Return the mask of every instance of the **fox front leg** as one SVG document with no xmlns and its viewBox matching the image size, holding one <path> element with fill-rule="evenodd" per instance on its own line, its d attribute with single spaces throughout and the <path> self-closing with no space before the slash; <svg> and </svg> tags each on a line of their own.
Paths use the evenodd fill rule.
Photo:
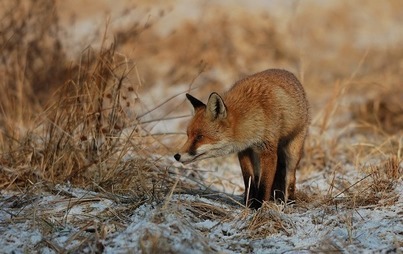
<svg viewBox="0 0 403 254">
<path fill-rule="evenodd" d="M 258 200 L 257 193 L 258 195 L 257 183 L 256 179 L 258 179 L 255 175 L 256 167 L 257 167 L 256 163 L 257 161 L 255 152 L 250 148 L 245 150 L 238 153 L 238 156 L 242 172 L 245 187 L 244 198 L 245 205 L 248 207 L 258 208 L 261 205 Z"/>
<path fill-rule="evenodd" d="M 276 149 L 273 151 L 272 149 L 268 149 L 263 151 L 259 153 L 260 161 L 260 172 L 258 186 L 258 200 L 262 202 L 264 201 L 268 201 L 275 195 L 272 192 L 272 188 L 276 172 L 277 166 L 277 156 Z"/>
</svg>

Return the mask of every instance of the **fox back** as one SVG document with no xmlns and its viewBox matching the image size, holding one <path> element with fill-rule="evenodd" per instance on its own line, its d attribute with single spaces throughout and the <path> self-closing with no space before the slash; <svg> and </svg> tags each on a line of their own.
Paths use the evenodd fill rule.
<svg viewBox="0 0 403 254">
<path fill-rule="evenodd" d="M 295 190 L 295 171 L 301 156 L 309 122 L 308 104 L 304 90 L 301 84 L 293 74 L 284 70 L 270 69 L 265 71 L 249 76 L 235 83 L 232 88 L 222 96 L 214 92 L 210 96 L 206 104 L 188 94 L 186 96 L 194 107 L 195 113 L 188 126 L 187 132 L 188 138 L 180 152 L 175 155 L 175 159 L 185 164 L 202 159 L 238 153 L 245 184 L 245 203 L 254 207 L 259 207 L 262 201 L 266 201 L 270 199 L 279 199 L 286 202 L 288 198 L 293 199 Z"/>
</svg>

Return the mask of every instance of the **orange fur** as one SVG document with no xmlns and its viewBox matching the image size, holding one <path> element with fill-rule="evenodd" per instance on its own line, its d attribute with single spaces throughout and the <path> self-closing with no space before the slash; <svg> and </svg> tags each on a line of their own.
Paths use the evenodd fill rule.
<svg viewBox="0 0 403 254">
<path fill-rule="evenodd" d="M 206 104 L 187 94 L 188 98 L 195 109 L 195 114 L 187 129 L 188 139 L 178 154 L 173 157 L 183 163 L 189 163 L 197 160 L 237 153 L 239 158 L 245 185 L 245 200 L 250 200 L 249 206 L 260 207 L 262 202 L 271 199 L 279 199 L 286 202 L 288 198 L 293 199 L 295 191 L 295 172 L 302 154 L 303 146 L 309 123 L 308 103 L 302 86 L 293 74 L 284 70 L 271 69 L 249 76 L 235 83 L 233 87 L 226 93 L 222 97 L 216 93 L 211 94 Z"/>
</svg>

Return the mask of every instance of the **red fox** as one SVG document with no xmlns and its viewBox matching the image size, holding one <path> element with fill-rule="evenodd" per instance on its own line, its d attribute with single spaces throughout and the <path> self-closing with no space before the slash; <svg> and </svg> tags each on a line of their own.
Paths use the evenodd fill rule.
<svg viewBox="0 0 403 254">
<path fill-rule="evenodd" d="M 189 94 L 185 95 L 194 108 L 195 113 L 187 129 L 187 140 L 179 152 L 173 156 L 177 161 L 187 164 L 198 160 L 237 153 L 242 171 L 245 188 L 245 205 L 254 208 L 259 208 L 263 201 L 274 200 L 280 200 L 285 202 L 289 199 L 294 200 L 295 196 L 296 170 L 301 157 L 309 123 L 309 115 L 308 104 L 304 90 L 301 84 L 293 74 L 287 71 L 278 69 L 271 69 L 249 76 L 235 83 L 232 88 L 222 96 L 214 92 L 209 97 L 207 105 Z"/>
</svg>

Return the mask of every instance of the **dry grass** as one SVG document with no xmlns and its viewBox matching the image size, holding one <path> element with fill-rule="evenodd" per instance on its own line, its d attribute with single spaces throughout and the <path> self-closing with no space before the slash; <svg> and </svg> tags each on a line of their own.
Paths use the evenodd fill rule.
<svg viewBox="0 0 403 254">
<path fill-rule="evenodd" d="M 399 133 L 403 128 L 403 106 L 401 102 L 403 101 L 403 91 L 399 88 L 399 84 L 395 86 L 390 88 L 386 91 L 382 91 L 375 96 L 369 98 L 363 103 L 356 105 L 352 106 L 353 117 L 364 126 L 373 126 L 373 128 L 376 128 L 385 133 L 390 134 Z"/>
<path fill-rule="evenodd" d="M 1 93 L 0 106 L 1 110 L 0 155 L 0 187 L 8 189 L 27 188 L 43 183 L 55 185 L 59 183 L 70 182 L 76 186 L 118 194 L 130 194 L 133 199 L 145 201 L 161 199 L 161 195 L 170 189 L 174 182 L 167 171 L 148 158 L 152 151 L 146 147 L 159 142 L 141 124 L 136 118 L 136 106 L 139 102 L 138 92 L 141 82 L 136 64 L 125 56 L 116 52 L 116 44 L 103 42 L 100 50 L 94 50 L 89 47 L 83 51 L 78 61 L 68 64 L 58 36 L 59 31 L 58 18 L 54 1 L 44 5 L 40 2 L 26 3 L 22 1 L 17 1 L 4 6 L 3 17 L 2 37 L 0 43 L 2 49 L 0 71 L 5 75 L 0 85 L 5 93 Z M 48 91 L 43 91 L 43 83 L 48 84 Z M 40 33 L 29 33 L 32 31 L 44 31 Z M 54 69 L 44 69 L 45 65 Z M 15 44 L 14 39 L 22 42 Z M 20 22 L 25 18 L 27 22 Z"/>
<path fill-rule="evenodd" d="M 176 95 L 152 108 L 146 108 L 141 95 L 163 81 L 166 85 L 163 89 L 179 84 L 189 84 L 189 91 L 192 87 L 202 87 L 195 92 L 204 97 L 213 89 L 220 91 L 242 76 L 268 67 L 283 67 L 298 73 L 305 86 L 311 104 L 312 124 L 300 167 L 301 183 L 314 172 L 322 172 L 330 181 L 327 193 L 316 193 L 306 189 L 299 190 L 295 206 L 265 203 L 259 211 L 245 210 L 241 217 L 243 234 L 247 239 L 261 239 L 277 233 L 293 235 L 293 225 L 286 214 L 320 207 L 325 211 L 334 206 L 349 209 L 392 205 L 398 200 L 398 194 L 393 191 L 395 185 L 402 180 L 403 142 L 402 138 L 403 122 L 401 65 L 402 49 L 390 47 L 386 53 L 376 48 L 368 50 L 358 49 L 346 42 L 336 45 L 320 31 L 309 30 L 310 24 L 318 21 L 306 10 L 301 14 L 296 10 L 286 27 L 286 33 L 275 25 L 276 19 L 266 14 L 260 14 L 251 19 L 248 11 L 237 9 L 237 15 L 206 7 L 206 14 L 198 21 L 185 21 L 169 35 L 162 35 L 153 28 L 164 21 L 164 13 L 151 22 L 133 24 L 113 31 L 106 30 L 99 49 L 85 48 L 75 61 L 70 61 L 61 41 L 63 36 L 55 1 L 16 1 L 1 4 L 0 55 L 0 134 L 0 190 L 16 190 L 21 193 L 1 203 L 19 211 L 8 223 L 30 220 L 40 192 L 57 193 L 70 210 L 83 202 L 114 201 L 117 206 L 97 215 L 97 220 L 87 219 L 67 222 L 64 212 L 50 214 L 56 218 L 52 221 L 47 217 L 52 211 L 46 211 L 32 222 L 32 227 L 37 228 L 45 235 L 58 230 L 69 222 L 78 226 L 79 231 L 71 236 L 64 247 L 46 238 L 39 244 L 59 252 L 82 250 L 89 245 L 95 252 L 102 252 L 104 240 L 110 232 L 121 231 L 127 226 L 129 214 L 141 205 L 155 202 L 168 212 L 176 211 L 170 205 L 173 193 L 195 193 L 196 186 L 207 193 L 210 189 L 199 182 L 214 182 L 197 171 L 185 181 L 177 175 L 186 175 L 156 155 L 164 153 L 172 153 L 179 139 L 169 140 L 166 135 L 153 136 L 152 126 L 166 118 L 176 118 L 169 114 L 176 109 L 166 107 L 166 102 L 176 99 Z M 193 216 L 201 220 L 231 221 L 236 219 L 226 209 L 196 200 L 184 205 Z M 138 241 L 143 253 L 173 252 L 168 239 L 147 230 Z M 352 27 L 357 22 L 344 3 L 332 11 L 328 17 L 322 17 L 329 26 L 341 20 Z M 58 184 L 70 184 L 97 193 L 84 198 L 60 189 Z M 340 63 L 338 58 L 309 56 L 302 52 L 317 47 L 319 55 L 327 50 L 335 55 L 345 56 Z M 362 177 L 351 182 L 346 175 L 353 167 Z M 142 119 L 155 109 L 163 113 L 156 119 Z M 332 245 L 327 250 L 338 251 L 341 247 L 329 240 L 323 242 L 323 246 Z M 109 32 L 116 35 L 113 44 L 106 39 Z M 80 242 L 72 249 L 67 245 L 76 241 Z M 304 32 L 303 36 L 298 30 L 300 22 Z M 355 34 L 352 30 L 346 32 L 345 36 Z M 205 34 L 206 29 L 212 29 L 211 33 Z M 138 108 L 146 109 L 139 114 Z M 213 251 L 205 245 L 205 250 Z"/>
<path fill-rule="evenodd" d="M 262 207 L 255 213 L 253 215 L 248 223 L 247 229 L 250 238 L 255 239 L 259 239 L 275 234 L 282 232 L 289 236 L 292 232 L 293 227 L 292 223 L 284 214 L 281 205 L 270 203 L 265 202 Z"/>
<path fill-rule="evenodd" d="M 310 209 L 320 207 L 324 209 L 334 206 L 350 209 L 354 209 L 360 207 L 372 208 L 376 207 L 389 206 L 394 204 L 398 201 L 399 193 L 394 192 L 394 188 L 398 182 L 402 181 L 403 169 L 401 165 L 403 161 L 398 160 L 396 156 L 393 156 L 376 165 L 364 166 L 359 170 L 365 175 L 361 178 L 353 182 L 349 181 L 349 179 L 343 176 L 345 169 L 340 168 L 336 168 L 332 176 L 329 189 L 325 195 L 318 193 L 307 192 L 301 191 L 297 193 L 297 205 L 296 209 Z"/>
</svg>

